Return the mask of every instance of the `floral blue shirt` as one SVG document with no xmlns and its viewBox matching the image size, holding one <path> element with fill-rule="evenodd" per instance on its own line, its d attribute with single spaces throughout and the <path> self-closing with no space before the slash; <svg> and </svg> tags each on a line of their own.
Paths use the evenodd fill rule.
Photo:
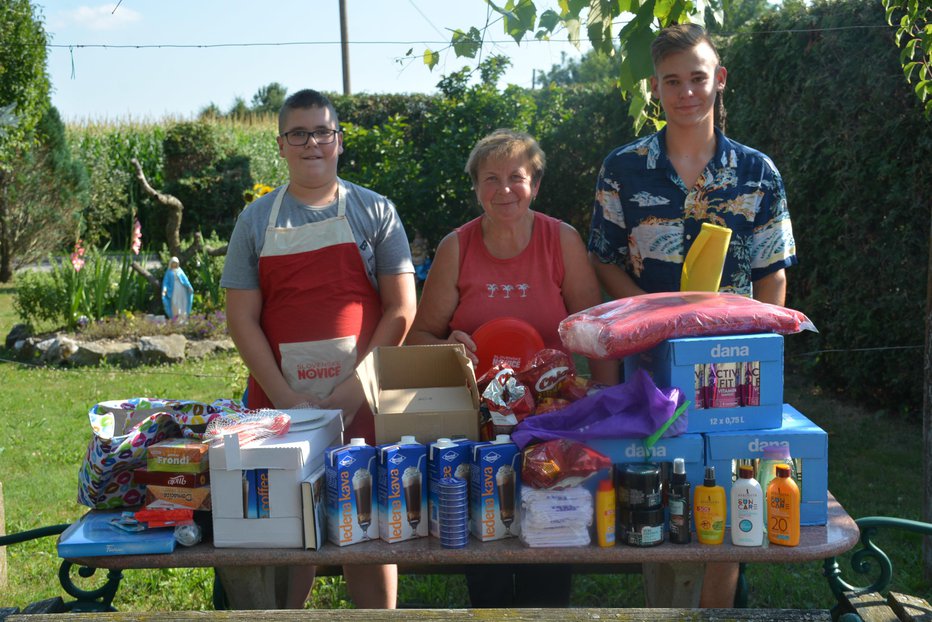
<svg viewBox="0 0 932 622">
<path fill-rule="evenodd" d="M 679 290 L 683 262 L 704 221 L 731 228 L 732 235 L 721 281 L 720 291 L 752 296 L 752 282 L 797 263 L 795 244 L 781 176 L 771 160 L 760 152 L 728 139 L 716 128 L 716 152 L 691 190 L 687 189 L 667 157 L 664 130 L 616 149 L 606 157 L 598 178 L 588 248 L 602 263 L 613 263 L 625 269 L 639 287 L 649 293 Z"/>
</svg>

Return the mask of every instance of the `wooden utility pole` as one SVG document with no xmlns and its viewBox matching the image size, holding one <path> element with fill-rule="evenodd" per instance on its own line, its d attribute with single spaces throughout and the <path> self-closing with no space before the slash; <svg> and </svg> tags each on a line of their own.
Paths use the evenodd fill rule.
<svg viewBox="0 0 932 622">
<path fill-rule="evenodd" d="M 344 95 L 351 95 L 350 78 L 349 53 L 348 26 L 346 0 L 339 0 L 340 27 L 341 37 L 342 64 L 343 92 Z"/>
<path fill-rule="evenodd" d="M 932 225 L 930 225 L 930 245 L 927 269 L 927 300 L 926 305 L 924 380 L 922 427 L 923 427 L 923 458 L 922 462 L 923 484 L 923 499 L 922 520 L 926 522 L 932 522 Z M 932 581 L 932 537 L 927 536 L 923 538 L 922 554 L 924 575 L 925 581 Z"/>
</svg>

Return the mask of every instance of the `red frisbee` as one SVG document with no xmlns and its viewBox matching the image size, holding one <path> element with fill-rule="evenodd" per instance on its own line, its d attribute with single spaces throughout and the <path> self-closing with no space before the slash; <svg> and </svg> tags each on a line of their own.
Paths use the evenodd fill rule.
<svg viewBox="0 0 932 622">
<path fill-rule="evenodd" d="M 537 330 L 526 321 L 511 316 L 489 320 L 474 331 L 472 338 L 476 345 L 476 353 L 479 361 L 476 371 L 477 377 L 481 376 L 493 366 L 504 362 L 518 372 L 538 352 L 544 348 L 543 340 Z"/>
</svg>

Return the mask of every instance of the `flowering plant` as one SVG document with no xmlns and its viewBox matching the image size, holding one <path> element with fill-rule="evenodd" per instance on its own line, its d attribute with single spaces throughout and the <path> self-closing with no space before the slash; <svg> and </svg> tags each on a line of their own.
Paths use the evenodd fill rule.
<svg viewBox="0 0 932 622">
<path fill-rule="evenodd" d="M 134 222 L 131 239 L 131 250 L 135 255 L 139 255 L 142 245 L 141 224 L 137 217 Z"/>
<path fill-rule="evenodd" d="M 274 188 L 268 185 L 260 183 L 255 183 L 252 188 L 244 191 L 243 194 L 244 199 L 247 205 L 251 203 L 260 197 L 274 190 Z"/>
</svg>

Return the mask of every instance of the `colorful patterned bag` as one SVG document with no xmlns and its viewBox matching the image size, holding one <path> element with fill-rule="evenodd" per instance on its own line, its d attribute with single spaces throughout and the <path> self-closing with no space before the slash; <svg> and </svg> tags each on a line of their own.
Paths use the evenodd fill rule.
<svg viewBox="0 0 932 622">
<path fill-rule="evenodd" d="M 155 443 L 168 438 L 187 437 L 200 437 L 209 421 L 232 409 L 234 403 L 227 401 L 206 404 L 201 402 L 142 398 L 134 398 L 124 401 L 109 401 L 96 404 L 88 413 L 93 434 L 84 460 L 79 472 L 78 502 L 95 509 L 108 509 L 142 504 L 144 497 L 145 487 L 135 483 L 131 471 L 146 465 L 146 448 Z"/>
</svg>

